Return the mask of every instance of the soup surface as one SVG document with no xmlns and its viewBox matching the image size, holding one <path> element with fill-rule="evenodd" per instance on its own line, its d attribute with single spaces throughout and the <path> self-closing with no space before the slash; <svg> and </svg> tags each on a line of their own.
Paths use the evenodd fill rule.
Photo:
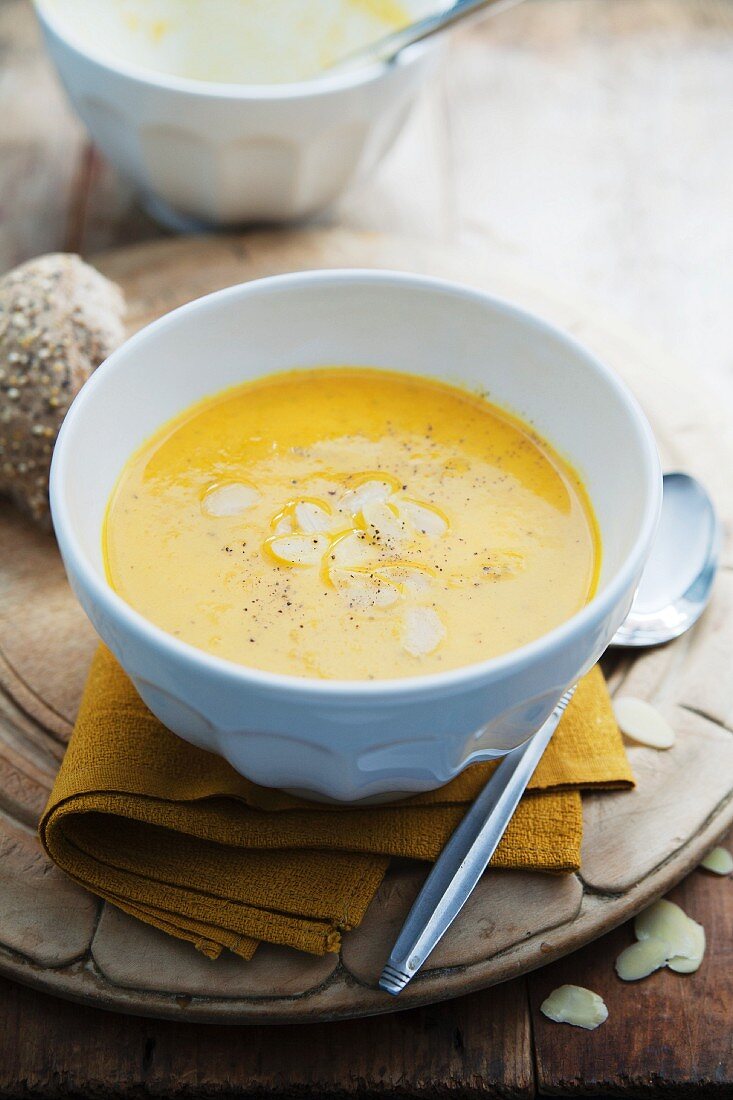
<svg viewBox="0 0 733 1100">
<path fill-rule="evenodd" d="M 110 500 L 103 537 L 108 579 L 117 592 L 145 617 L 177 637 L 221 657 L 264 670 L 317 678 L 364 679 L 401 677 L 449 669 L 501 654 L 540 636 L 579 610 L 592 595 L 600 556 L 594 517 L 578 477 L 530 428 L 474 394 L 442 383 L 368 368 L 333 367 L 274 375 L 224 392 L 190 408 L 160 430 L 128 462 Z"/>
<path fill-rule="evenodd" d="M 340 59 L 416 18 L 445 7 L 445 0 L 37 0 L 45 8 L 69 26 L 86 47 L 146 69 L 199 80 L 238 83 L 280 83 L 312 78 Z"/>
</svg>

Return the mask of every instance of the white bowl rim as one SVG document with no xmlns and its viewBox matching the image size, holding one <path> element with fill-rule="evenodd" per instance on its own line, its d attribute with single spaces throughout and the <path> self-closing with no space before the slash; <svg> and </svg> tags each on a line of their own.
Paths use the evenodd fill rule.
<svg viewBox="0 0 733 1100">
<path fill-rule="evenodd" d="M 46 0 L 33 0 L 34 9 L 40 21 L 70 48 L 102 68 L 110 70 L 130 80 L 171 91 L 192 95 L 229 100 L 290 100 L 311 98 L 336 93 L 375 82 L 389 73 L 418 61 L 423 54 L 437 48 L 438 42 L 428 40 L 406 47 L 392 62 L 377 62 L 341 72 L 334 71 L 306 80 L 268 84 L 223 82 L 200 80 L 161 72 L 121 60 L 101 50 L 92 49 L 82 40 L 53 12 L 48 10 Z"/>
<path fill-rule="evenodd" d="M 55 533 L 64 558 L 69 558 L 75 571 L 83 576 L 95 599 L 112 619 L 122 619 L 129 630 L 187 664 L 203 666 L 213 674 L 269 690 L 273 693 L 346 700 L 358 698 L 389 704 L 407 697 L 449 692 L 461 693 L 483 679 L 522 670 L 549 648 L 557 647 L 593 623 L 603 621 L 643 564 L 657 526 L 662 497 L 661 465 L 653 432 L 639 404 L 624 382 L 578 341 L 549 322 L 500 297 L 447 280 L 404 272 L 379 269 L 326 269 L 285 273 L 234 285 L 195 299 L 165 314 L 130 337 L 97 368 L 75 398 L 63 422 L 53 454 L 50 476 L 50 502 Z M 541 333 L 562 341 L 605 379 L 623 403 L 640 436 L 644 466 L 640 473 L 649 490 L 643 519 L 629 554 L 601 592 L 567 620 L 530 642 L 501 655 L 441 672 L 386 679 L 364 680 L 317 679 L 261 670 L 218 657 L 177 638 L 152 623 L 123 600 L 92 567 L 75 534 L 65 497 L 67 451 L 73 442 L 73 433 L 91 396 L 149 335 L 174 327 L 182 314 L 216 308 L 223 300 L 262 294 L 297 284 L 365 283 L 403 285 L 491 305 Z"/>
</svg>

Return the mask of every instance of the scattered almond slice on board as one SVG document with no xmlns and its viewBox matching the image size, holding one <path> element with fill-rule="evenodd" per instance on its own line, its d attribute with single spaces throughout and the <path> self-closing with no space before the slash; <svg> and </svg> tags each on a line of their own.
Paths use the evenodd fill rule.
<svg viewBox="0 0 733 1100">
<path fill-rule="evenodd" d="M 271 553 L 278 561 L 286 564 L 299 566 L 314 565 L 320 563 L 330 544 L 328 537 L 322 534 L 293 534 L 278 536 L 267 540 L 265 544 Z"/>
<path fill-rule="evenodd" d="M 634 922 L 634 931 L 638 940 L 643 941 L 652 938 L 665 942 L 669 949 L 669 957 L 681 956 L 694 957 L 697 945 L 695 934 L 691 929 L 693 923 L 680 907 L 666 899 L 661 899 L 637 915 Z"/>
<path fill-rule="evenodd" d="M 574 985 L 563 985 L 554 990 L 541 1004 L 540 1011 L 547 1017 L 555 1022 L 566 1023 L 589 1030 L 594 1030 L 608 1018 L 608 1010 L 601 996 L 586 988 Z"/>
<path fill-rule="evenodd" d="M 701 862 L 700 866 L 718 875 L 725 876 L 730 875 L 733 870 L 733 856 L 727 849 L 720 847 L 716 847 L 709 852 Z"/>
<path fill-rule="evenodd" d="M 629 696 L 614 699 L 613 707 L 616 720 L 623 734 L 638 743 L 661 750 L 668 749 L 675 743 L 676 735 L 666 719 L 650 704 L 644 700 Z"/>
<path fill-rule="evenodd" d="M 668 968 L 678 973 L 693 973 L 698 969 L 703 959 L 706 947 L 706 936 L 703 926 L 687 917 L 690 927 L 690 932 L 695 943 L 695 952 L 692 956 L 677 955 L 670 958 L 667 963 Z"/>
<path fill-rule="evenodd" d="M 421 657 L 434 651 L 445 636 L 445 628 L 436 612 L 430 608 L 407 608 L 404 620 L 404 629 L 402 643 L 405 650 L 414 657 Z"/>
<path fill-rule="evenodd" d="M 205 496 L 202 502 L 202 509 L 206 515 L 215 517 L 234 516 L 242 513 L 256 503 L 260 495 L 254 487 L 245 483 L 229 483 L 210 490 Z"/>
<path fill-rule="evenodd" d="M 639 980 L 666 965 L 670 952 L 669 945 L 664 941 L 651 937 L 636 942 L 627 947 L 616 959 L 615 968 L 618 975 L 623 981 L 634 981 Z"/>
<path fill-rule="evenodd" d="M 622 952 L 616 962 L 616 971 L 623 980 L 632 981 L 642 978 L 666 964 L 670 970 L 683 974 L 695 972 L 701 964 L 706 948 L 705 929 L 686 914 L 680 907 L 666 899 L 661 899 L 636 916 L 634 926 L 637 942 Z"/>
<path fill-rule="evenodd" d="M 390 502 L 395 507 L 400 518 L 409 522 L 417 532 L 431 538 L 438 538 L 444 535 L 448 529 L 448 522 L 445 516 L 438 510 L 430 506 L 408 498 L 394 497 Z"/>
</svg>

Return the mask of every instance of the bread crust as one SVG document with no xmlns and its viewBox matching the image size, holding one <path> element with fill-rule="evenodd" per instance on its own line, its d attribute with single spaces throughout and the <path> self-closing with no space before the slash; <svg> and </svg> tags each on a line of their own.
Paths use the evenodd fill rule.
<svg viewBox="0 0 733 1100">
<path fill-rule="evenodd" d="M 41 526 L 50 530 L 48 478 L 53 448 L 60 426 L 74 397 L 97 366 L 124 340 L 125 299 L 121 289 L 75 255 L 59 253 L 44 255 L 19 266 L 0 279 L 0 494 L 9 496 L 17 506 Z"/>
</svg>

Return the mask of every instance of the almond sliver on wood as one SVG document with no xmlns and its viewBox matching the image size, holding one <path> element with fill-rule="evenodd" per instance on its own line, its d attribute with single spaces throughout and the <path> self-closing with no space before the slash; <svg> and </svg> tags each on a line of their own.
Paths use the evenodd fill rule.
<svg viewBox="0 0 733 1100">
<path fill-rule="evenodd" d="M 563 985 L 554 990 L 541 1004 L 540 1010 L 547 1018 L 559 1023 L 566 1023 L 589 1030 L 595 1029 L 608 1018 L 608 1010 L 601 996 L 586 988 L 574 985 Z"/>
<path fill-rule="evenodd" d="M 726 876 L 733 872 L 733 856 L 727 849 L 720 847 L 716 847 L 709 852 L 701 862 L 700 866 L 718 875 Z"/>
<path fill-rule="evenodd" d="M 688 917 L 687 919 L 690 927 L 690 933 L 695 943 L 695 954 L 689 957 L 680 955 L 671 957 L 667 963 L 668 968 L 678 973 L 694 973 L 699 967 L 705 954 L 706 944 L 706 937 L 704 927 Z"/>
<path fill-rule="evenodd" d="M 629 738 L 641 744 L 661 750 L 670 748 L 675 742 L 676 736 L 666 719 L 650 704 L 644 700 L 630 696 L 626 696 L 613 700 L 613 707 L 616 720 L 623 734 Z"/>
<path fill-rule="evenodd" d="M 661 899 L 637 915 L 634 922 L 634 931 L 638 940 L 656 939 L 665 942 L 669 948 L 668 957 L 682 956 L 692 958 L 696 954 L 698 945 L 695 933 L 690 927 L 693 923 L 679 906 L 665 899 Z"/>
<path fill-rule="evenodd" d="M 209 516 L 220 517 L 237 515 L 245 511 L 258 501 L 260 493 L 252 486 L 245 483 L 229 483 L 210 490 L 205 496 L 202 502 L 202 510 Z"/>
<path fill-rule="evenodd" d="M 319 564 L 328 550 L 330 543 L 328 537 L 322 534 L 293 534 L 278 536 L 267 540 L 266 545 L 273 556 L 280 562 L 291 565 L 303 566 Z"/>
<path fill-rule="evenodd" d="M 634 981 L 639 980 L 666 965 L 670 952 L 670 946 L 665 942 L 655 938 L 648 938 L 636 942 L 625 949 L 618 957 L 615 964 L 615 968 L 618 975 L 623 981 Z"/>
<path fill-rule="evenodd" d="M 402 643 L 404 649 L 411 655 L 415 657 L 425 656 L 436 649 L 445 636 L 445 628 L 436 612 L 430 608 L 407 608 L 404 619 L 404 627 Z"/>
</svg>

